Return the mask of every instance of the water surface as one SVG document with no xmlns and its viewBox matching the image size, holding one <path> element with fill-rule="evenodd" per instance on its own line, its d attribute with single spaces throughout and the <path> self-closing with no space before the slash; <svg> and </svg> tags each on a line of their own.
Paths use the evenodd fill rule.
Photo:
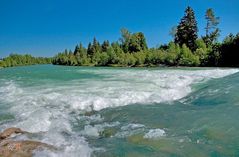
<svg viewBox="0 0 239 157">
<path fill-rule="evenodd" d="M 21 136 L 16 140 L 28 139 L 41 141 L 59 147 L 59 152 L 41 151 L 35 152 L 35 156 L 52 156 L 113 157 L 132 157 L 161 156 L 166 157 L 185 156 L 216 157 L 239 156 L 239 125 L 238 121 L 239 105 L 239 76 L 238 69 L 198 68 L 113 68 L 91 67 L 72 67 L 45 65 L 0 69 L 0 131 L 12 126 L 35 133 L 31 136 Z"/>
</svg>

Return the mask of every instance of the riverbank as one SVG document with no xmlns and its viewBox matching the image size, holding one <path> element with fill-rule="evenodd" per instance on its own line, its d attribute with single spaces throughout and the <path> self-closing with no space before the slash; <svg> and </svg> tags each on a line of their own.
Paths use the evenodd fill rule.
<svg viewBox="0 0 239 157">
<path fill-rule="evenodd" d="M 48 64 L 52 63 L 52 58 L 42 57 L 34 57 L 28 54 L 23 55 L 17 54 L 11 54 L 7 57 L 3 58 L 0 62 L 0 67 L 4 67 L 3 68 L 7 67 L 24 66 L 29 65 L 44 64 Z"/>
</svg>

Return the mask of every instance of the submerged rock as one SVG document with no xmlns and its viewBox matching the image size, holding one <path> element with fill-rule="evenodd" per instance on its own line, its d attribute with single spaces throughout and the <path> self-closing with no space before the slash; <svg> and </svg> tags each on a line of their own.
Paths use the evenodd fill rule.
<svg viewBox="0 0 239 157">
<path fill-rule="evenodd" d="M 52 150 L 56 150 L 56 148 L 54 146 L 44 143 L 36 141 L 25 140 L 21 141 L 15 141 L 11 139 L 11 136 L 17 134 L 24 134 L 29 132 L 23 131 L 19 128 L 9 128 L 0 133 L 0 156 L 7 157 L 29 157 L 33 156 L 34 151 L 37 150 L 41 150 L 45 149 Z"/>
<path fill-rule="evenodd" d="M 33 151 L 35 150 L 48 149 L 54 149 L 54 147 L 47 144 L 35 141 L 17 141 L 7 140 L 0 143 L 0 156 L 9 157 L 16 157 L 14 156 L 21 157 L 31 157 L 33 155 Z"/>
<path fill-rule="evenodd" d="M 83 114 L 86 116 L 91 116 L 96 114 L 96 111 L 92 109 L 91 111 L 88 111 Z M 92 106 L 91 108 L 93 108 Z"/>
<path fill-rule="evenodd" d="M 117 131 L 115 128 L 108 128 L 106 129 L 101 132 L 100 133 L 100 137 L 103 138 L 107 138 L 111 137 L 115 135 Z"/>
<path fill-rule="evenodd" d="M 12 135 L 17 134 L 21 134 L 26 133 L 28 132 L 23 131 L 19 128 L 16 128 L 12 127 L 14 128 L 9 128 L 5 130 L 1 133 L 0 134 L 0 140 L 3 140 L 11 136 Z"/>
</svg>

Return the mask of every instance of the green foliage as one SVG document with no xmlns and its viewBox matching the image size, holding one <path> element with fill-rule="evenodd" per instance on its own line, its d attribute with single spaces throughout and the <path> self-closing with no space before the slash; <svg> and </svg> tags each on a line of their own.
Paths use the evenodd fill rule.
<svg viewBox="0 0 239 157">
<path fill-rule="evenodd" d="M 141 32 L 137 32 L 139 33 L 135 33 L 131 35 L 129 42 L 128 48 L 128 52 L 138 52 L 142 50 L 146 50 L 147 48 L 146 40 L 143 33 Z"/>
<path fill-rule="evenodd" d="M 180 56 L 181 50 L 181 49 L 179 45 L 172 42 L 170 42 L 168 46 L 167 53 L 165 60 L 166 64 L 171 65 L 178 65 L 178 60 Z"/>
<path fill-rule="evenodd" d="M 93 42 L 92 48 L 93 54 L 97 52 L 100 52 L 101 50 L 101 46 L 99 42 L 98 42 L 96 38 L 95 39 L 94 37 Z"/>
<path fill-rule="evenodd" d="M 130 53 L 126 53 L 124 57 L 126 57 L 124 59 L 125 63 L 124 64 L 128 66 L 134 66 L 136 62 L 136 59 L 135 59 L 133 54 Z"/>
<path fill-rule="evenodd" d="M 130 39 L 131 38 L 131 34 L 130 33 L 127 29 L 123 28 L 122 30 L 121 28 L 121 35 L 122 37 L 120 39 L 122 49 L 124 52 L 128 52 Z"/>
<path fill-rule="evenodd" d="M 5 64 L 1 59 L 0 63 L 0 67 L 5 67 Z"/>
<path fill-rule="evenodd" d="M 186 66 L 198 66 L 200 64 L 199 57 L 193 54 L 189 48 L 184 44 L 183 45 L 181 51 L 181 55 L 179 61 L 179 65 Z"/>
<path fill-rule="evenodd" d="M 198 39 L 197 41 L 196 39 L 196 44 L 197 48 L 195 52 L 195 56 L 196 54 L 199 58 L 201 65 L 202 66 L 206 66 L 208 64 L 208 60 L 210 49 L 210 47 L 209 49 L 203 39 Z"/>
<path fill-rule="evenodd" d="M 107 65 L 109 61 L 109 57 L 107 53 L 106 52 L 102 52 L 99 56 L 99 59 L 101 60 L 99 60 L 97 65 L 104 66 L 106 66 Z"/>
<path fill-rule="evenodd" d="M 106 53 L 108 57 L 108 64 L 117 64 L 119 60 L 119 57 L 118 57 L 116 52 L 115 52 L 114 48 L 110 46 L 107 50 Z"/>
<path fill-rule="evenodd" d="M 175 37 L 174 42 L 170 42 L 167 44 L 162 45 L 157 48 L 148 48 L 144 34 L 141 32 L 131 33 L 126 29 L 121 29 L 121 37 L 119 41 L 111 43 L 106 39 L 102 44 L 94 38 L 92 44 L 91 41 L 85 49 L 82 44 L 76 46 L 74 52 L 66 50 L 56 55 L 53 60 L 53 64 L 61 65 L 78 66 L 86 65 L 95 66 L 154 66 L 158 65 L 175 66 L 239 66 L 239 34 L 235 36 L 231 34 L 221 43 L 216 43 L 220 30 L 216 27 L 219 22 L 219 18 L 215 16 L 212 9 L 208 9 L 206 13 L 207 26 L 206 27 L 206 36 L 199 39 L 197 35 L 198 30 L 194 12 L 191 7 L 186 7 L 185 14 L 178 26 L 173 28 L 170 34 Z M 16 60 L 6 60 L 4 62 L 0 62 L 0 66 L 8 66 L 16 64 Z"/>
<path fill-rule="evenodd" d="M 102 51 L 105 52 L 107 51 L 110 46 L 110 44 L 108 40 L 104 41 L 101 47 L 102 47 Z"/>
<path fill-rule="evenodd" d="M 110 44 L 106 40 L 98 51 L 92 53 L 89 51 L 94 45 L 89 44 L 87 52 L 83 46 L 76 46 L 74 54 L 69 52 L 66 50 L 62 53 L 60 53 L 54 57 L 53 64 L 66 65 L 74 66 L 77 65 L 83 65 L 106 66 L 110 65 L 127 66 L 143 66 L 162 65 L 177 66 L 175 65 L 188 66 L 196 66 L 200 64 L 199 57 L 193 54 L 189 48 L 184 44 L 182 48 L 177 44 L 171 42 L 163 49 L 149 49 L 145 46 L 144 49 L 139 51 L 133 53 L 128 51 L 124 52 L 122 48 L 123 46 L 116 42 Z M 202 41 L 198 41 L 198 48 L 205 50 L 205 45 Z M 142 36 L 138 34 L 135 36 Z M 128 46 L 130 47 L 130 43 Z M 94 42 L 97 43 L 99 42 Z M 98 45 L 100 44 L 95 44 Z"/>
<path fill-rule="evenodd" d="M 209 50 L 207 64 L 207 66 L 219 66 L 219 63 L 221 59 L 221 54 L 220 50 L 221 48 L 221 44 L 219 43 L 215 43 L 217 44 L 213 44 L 211 48 Z"/>
<path fill-rule="evenodd" d="M 207 9 L 205 16 L 206 21 L 207 21 L 205 29 L 206 31 L 206 36 L 203 37 L 203 39 L 208 46 L 212 45 L 217 39 L 219 35 L 220 31 L 218 27 L 217 29 L 217 25 L 219 24 L 219 17 L 215 17 L 214 10 L 213 12 L 212 8 L 208 8 L 210 9 Z"/>
<path fill-rule="evenodd" d="M 77 62 L 76 65 L 82 65 L 87 64 L 87 51 L 83 46 L 81 42 L 79 47 L 78 45 L 77 45 L 74 52 L 74 55 Z"/>
<path fill-rule="evenodd" d="M 138 66 L 144 65 L 146 58 L 146 53 L 142 51 L 138 52 L 133 54 L 133 55 L 135 59 L 136 60 L 135 65 Z"/>
<path fill-rule="evenodd" d="M 124 52 L 131 52 L 129 53 L 138 52 L 143 50 L 147 50 L 148 49 L 145 37 L 143 33 L 141 32 L 139 32 L 132 34 L 126 29 L 122 29 L 121 31 L 122 35 L 121 41 L 122 45 L 122 48 Z"/>
<path fill-rule="evenodd" d="M 88 44 L 87 53 L 89 56 L 93 56 L 94 53 L 93 48 L 91 42 Z"/>
<path fill-rule="evenodd" d="M 91 59 L 91 63 L 94 65 L 98 65 L 100 62 L 101 57 L 101 53 L 99 52 L 95 52 Z"/>
<path fill-rule="evenodd" d="M 22 66 L 26 65 L 43 64 L 49 64 L 53 61 L 52 60 L 51 58 L 38 57 L 34 57 L 30 55 L 26 54 L 27 55 L 11 54 L 7 57 L 2 59 L 4 60 L 0 61 L 0 67 L 5 67 Z"/>
<path fill-rule="evenodd" d="M 178 55 L 174 53 L 167 53 L 165 56 L 165 64 L 168 65 L 172 66 L 177 65 L 178 65 L 178 60 L 177 62 L 178 56 Z"/>
<path fill-rule="evenodd" d="M 198 30 L 197 25 L 197 24 L 194 13 L 193 9 L 191 7 L 187 7 L 185 11 L 185 15 L 184 16 L 181 20 L 178 26 L 177 27 L 177 31 L 175 37 L 175 42 L 179 44 L 181 47 L 184 44 L 186 44 L 190 49 L 194 51 L 196 49 L 196 45 L 195 42 L 198 36 L 197 35 Z"/>
<path fill-rule="evenodd" d="M 146 52 L 145 64 L 150 65 L 156 65 L 163 64 L 164 62 L 164 55 L 163 51 L 156 49 L 151 49 L 147 51 Z"/>
<path fill-rule="evenodd" d="M 205 40 L 199 39 L 196 40 L 196 45 L 197 49 L 201 49 L 205 51 L 207 51 L 207 46 L 205 42 L 203 41 Z"/>
</svg>

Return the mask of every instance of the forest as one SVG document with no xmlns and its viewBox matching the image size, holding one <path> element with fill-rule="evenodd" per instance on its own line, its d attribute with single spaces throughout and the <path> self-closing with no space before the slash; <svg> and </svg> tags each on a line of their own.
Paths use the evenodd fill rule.
<svg viewBox="0 0 239 157">
<path fill-rule="evenodd" d="M 174 38 L 167 44 L 163 44 L 157 47 L 151 48 L 148 47 L 144 33 L 140 32 L 132 33 L 126 29 L 121 29 L 121 36 L 119 40 L 111 43 L 107 40 L 106 40 L 101 43 L 95 38 L 89 43 L 87 47 L 84 47 L 82 43 L 78 44 L 73 51 L 67 49 L 59 53 L 51 59 L 52 58 L 34 57 L 27 55 L 22 55 L 12 54 L 0 61 L 0 67 L 6 67 L 23 65 L 42 64 L 47 64 L 51 63 L 55 65 L 80 66 L 124 66 L 129 67 L 152 66 L 206 66 L 229 67 L 239 67 L 239 33 L 235 35 L 229 34 L 223 41 L 219 42 L 218 39 L 221 30 L 217 27 L 221 19 L 215 15 L 214 11 L 210 8 L 205 11 L 205 35 L 198 37 L 198 27 L 194 11 L 191 7 L 187 7 L 183 16 L 177 26 L 173 27 L 169 34 Z"/>
<path fill-rule="evenodd" d="M 210 8 L 206 10 L 205 17 L 206 23 L 204 36 L 198 37 L 198 28 L 196 18 L 193 10 L 191 7 L 187 7 L 184 15 L 177 26 L 173 27 L 170 33 L 175 40 L 155 48 L 148 48 L 145 36 L 142 32 L 131 33 L 126 29 L 121 29 L 121 37 L 118 41 L 110 43 L 107 39 L 102 44 L 94 37 L 92 44 L 91 41 L 86 49 L 81 43 L 75 47 L 74 51 L 65 49 L 65 51 L 57 54 L 53 59 L 53 64 L 58 65 L 81 66 L 127 66 L 131 67 L 138 66 L 160 66 L 158 65 L 167 66 L 210 66 L 233 67 L 239 66 L 239 60 L 236 59 L 239 57 L 239 34 L 235 35 L 229 34 L 222 42 L 218 42 L 218 38 L 220 34 L 220 30 L 218 26 L 220 19 L 216 17 L 214 11 Z"/>
<path fill-rule="evenodd" d="M 8 57 L 4 58 L 1 60 L 0 61 L 0 67 L 5 67 L 22 66 L 26 65 L 43 64 L 51 64 L 52 62 L 52 58 L 42 57 L 34 57 L 28 54 L 24 55 L 14 54 L 10 54 Z"/>
</svg>

